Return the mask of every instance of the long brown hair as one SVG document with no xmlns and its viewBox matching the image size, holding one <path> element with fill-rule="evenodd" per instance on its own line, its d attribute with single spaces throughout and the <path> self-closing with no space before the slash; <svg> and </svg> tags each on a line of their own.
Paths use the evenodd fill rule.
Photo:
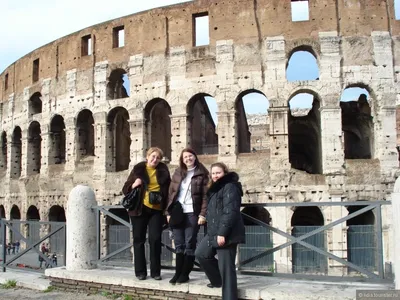
<svg viewBox="0 0 400 300">
<path fill-rule="evenodd" d="M 182 174 L 186 175 L 187 173 L 187 167 L 183 161 L 183 153 L 186 152 L 191 153 L 195 158 L 194 166 L 197 167 L 199 163 L 199 161 L 196 153 L 193 149 L 188 147 L 188 148 L 183 149 L 181 152 L 179 160 L 179 164 Z"/>
</svg>

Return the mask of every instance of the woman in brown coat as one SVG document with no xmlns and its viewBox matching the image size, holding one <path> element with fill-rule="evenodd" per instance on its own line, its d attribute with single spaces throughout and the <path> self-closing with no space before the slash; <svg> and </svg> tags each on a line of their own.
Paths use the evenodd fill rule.
<svg viewBox="0 0 400 300">
<path fill-rule="evenodd" d="M 197 242 L 197 235 L 199 230 L 199 226 L 205 224 L 205 220 L 207 205 L 206 195 L 209 178 L 209 172 L 199 161 L 195 152 L 189 148 L 185 148 L 181 153 L 179 161 L 180 165 L 175 171 L 173 175 L 169 190 L 168 202 L 166 212 L 175 201 L 179 201 L 182 206 L 184 214 L 184 220 L 181 226 L 173 229 L 176 253 L 176 273 L 170 281 L 171 284 L 189 282 L 189 275 L 192 270 L 195 258 L 194 255 Z M 167 221 L 170 222 L 170 217 L 167 213 Z"/>
<path fill-rule="evenodd" d="M 123 187 L 123 192 L 125 195 L 135 188 L 140 186 L 142 198 L 137 208 L 128 212 L 133 226 L 134 261 L 135 273 L 136 277 L 140 280 L 145 280 L 147 276 L 147 271 L 145 253 L 145 245 L 147 229 L 148 227 L 148 237 L 150 249 L 150 276 L 156 280 L 161 280 L 160 272 L 161 270 L 161 240 L 162 228 L 164 221 L 163 211 L 167 203 L 170 180 L 170 174 L 167 166 L 161 162 L 163 155 L 162 149 L 155 147 L 151 147 L 147 152 L 146 160 L 135 165 Z"/>
</svg>

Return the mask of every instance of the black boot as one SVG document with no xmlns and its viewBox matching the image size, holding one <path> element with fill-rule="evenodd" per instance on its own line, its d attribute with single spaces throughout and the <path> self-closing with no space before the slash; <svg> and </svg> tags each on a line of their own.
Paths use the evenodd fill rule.
<svg viewBox="0 0 400 300">
<path fill-rule="evenodd" d="M 189 275 L 193 268 L 195 257 L 196 256 L 187 255 L 183 256 L 185 257 L 184 265 L 181 274 L 176 282 L 177 283 L 185 283 L 189 281 Z"/>
<path fill-rule="evenodd" d="M 168 282 L 170 283 L 174 285 L 176 285 L 175 284 L 180 276 L 181 275 L 184 264 L 184 254 L 182 253 L 177 253 L 176 256 L 176 267 L 175 274 L 171 280 Z"/>
</svg>

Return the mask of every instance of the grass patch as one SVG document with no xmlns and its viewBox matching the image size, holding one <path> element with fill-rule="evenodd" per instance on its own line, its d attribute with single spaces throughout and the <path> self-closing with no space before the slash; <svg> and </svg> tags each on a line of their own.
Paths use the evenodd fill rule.
<svg viewBox="0 0 400 300">
<path fill-rule="evenodd" d="M 130 295 L 123 295 L 123 300 L 133 300 L 133 297 Z"/>
<path fill-rule="evenodd" d="M 47 293 L 48 293 L 53 291 L 57 289 L 56 288 L 55 286 L 50 286 L 45 290 L 42 292 Z"/>
<path fill-rule="evenodd" d="M 16 286 L 16 282 L 17 284 L 16 280 L 7 280 L 3 285 L 2 283 L 1 288 L 5 289 L 9 289 L 17 287 Z"/>
</svg>

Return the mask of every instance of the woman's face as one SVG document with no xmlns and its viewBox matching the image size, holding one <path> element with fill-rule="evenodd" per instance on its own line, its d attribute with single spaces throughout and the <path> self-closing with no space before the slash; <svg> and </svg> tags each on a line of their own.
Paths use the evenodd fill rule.
<svg viewBox="0 0 400 300">
<path fill-rule="evenodd" d="M 182 156 L 183 160 L 183 162 L 189 170 L 190 169 L 194 167 L 196 160 L 196 156 L 189 152 L 183 152 Z"/>
<path fill-rule="evenodd" d="M 155 151 L 151 153 L 147 156 L 147 165 L 153 168 L 157 167 L 157 166 L 161 160 L 160 154 L 156 151 Z"/>
<path fill-rule="evenodd" d="M 211 169 L 211 173 L 212 181 L 214 182 L 216 181 L 225 175 L 224 170 L 220 167 L 216 166 Z"/>
</svg>

